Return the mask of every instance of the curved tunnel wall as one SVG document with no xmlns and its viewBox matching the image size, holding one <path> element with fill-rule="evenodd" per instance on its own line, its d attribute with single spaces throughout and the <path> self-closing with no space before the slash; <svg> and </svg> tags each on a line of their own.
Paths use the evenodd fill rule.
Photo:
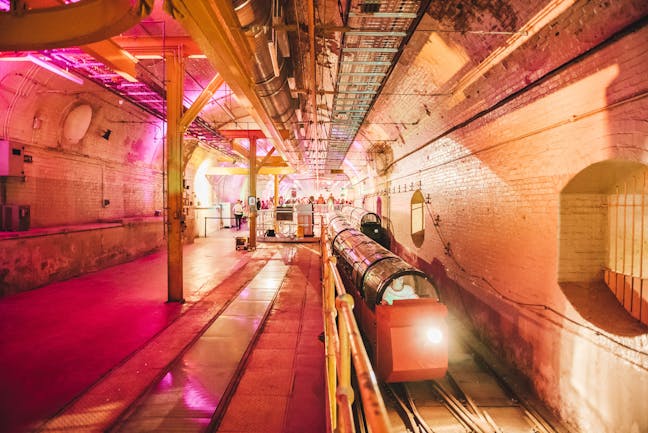
<svg viewBox="0 0 648 433">
<path fill-rule="evenodd" d="M 384 218 L 395 236 L 397 253 L 435 276 L 453 310 L 466 316 L 481 336 L 532 379 L 535 390 L 573 427 L 590 432 L 638 431 L 648 426 L 648 415 L 633 395 L 645 395 L 648 390 L 648 354 L 645 349 L 647 330 L 635 321 L 632 332 L 614 333 L 575 309 L 559 285 L 561 221 L 561 191 L 576 174 L 595 163 L 611 160 L 629 161 L 638 166 L 648 163 L 648 124 L 644 121 L 648 103 L 644 90 L 646 73 L 635 65 L 648 62 L 643 46 L 648 34 L 645 28 L 624 36 L 605 48 L 574 63 L 484 115 L 437 139 L 433 139 L 440 126 L 430 117 L 402 136 L 410 149 L 432 140 L 418 151 L 396 160 L 391 177 L 376 183 L 376 195 L 386 184 L 390 194 L 379 193 L 387 207 Z M 407 224 L 394 223 L 408 221 L 411 195 L 410 183 L 421 180 L 423 193 L 432 196 L 427 208 L 425 242 L 419 248 L 412 242 Z M 478 104 L 500 90 L 483 84 L 481 99 L 467 104 Z M 507 82 L 508 71 L 498 69 L 488 82 Z M 581 279 L 603 278 L 600 270 Z M 600 261 L 606 254 L 602 252 L 591 260 Z M 438 228 L 432 223 L 438 215 Z"/>
<path fill-rule="evenodd" d="M 1 97 L 0 123 L 3 138 L 18 146 L 24 146 L 24 153 L 32 157 L 31 162 L 24 164 L 25 179 L 7 178 L 6 203 L 29 204 L 32 209 L 32 226 L 37 227 L 94 222 L 103 219 L 154 215 L 154 211 L 162 208 L 162 169 L 163 125 L 158 119 L 154 119 L 135 108 L 120 104 L 118 97 L 106 93 L 90 82 L 80 86 L 57 77 L 35 65 L 26 72 L 8 67 L 3 63 L 0 78 L 5 90 Z M 67 116 L 78 106 L 91 107 L 91 118 L 81 138 L 67 139 L 64 134 Z M 104 200 L 110 200 L 109 205 L 104 205 Z"/>
<path fill-rule="evenodd" d="M 0 296 L 31 289 L 50 282 L 75 276 L 129 260 L 159 248 L 164 243 L 162 217 L 155 214 L 163 209 L 162 168 L 163 130 L 162 123 L 126 103 L 121 105 L 117 97 L 88 82 L 79 85 L 58 77 L 35 65 L 27 66 L 3 62 L 0 71 L 0 139 L 9 141 L 12 146 L 23 150 L 30 160 L 23 163 L 24 176 L 0 178 L 0 204 L 23 205 L 30 207 L 30 232 L 0 232 Z"/>
</svg>

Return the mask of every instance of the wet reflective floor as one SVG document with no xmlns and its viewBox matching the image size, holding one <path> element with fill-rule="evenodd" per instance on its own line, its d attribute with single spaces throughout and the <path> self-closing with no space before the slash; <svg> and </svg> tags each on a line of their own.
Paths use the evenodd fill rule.
<svg viewBox="0 0 648 433">
<path fill-rule="evenodd" d="M 322 330 L 318 244 L 260 244 L 255 252 L 235 251 L 234 234 L 223 230 L 213 238 L 201 238 L 185 249 L 185 304 L 166 304 L 165 254 L 157 254 L 79 278 L 0 300 L 0 351 L 4 357 L 0 362 L 0 431 L 124 431 L 180 431 L 273 432 L 324 431 L 324 347 L 317 337 Z"/>
<path fill-rule="evenodd" d="M 120 424 L 119 432 L 166 431 L 201 432 L 210 424 L 213 415 L 217 410 L 236 374 L 238 368 L 259 329 L 279 288 L 289 267 L 280 260 L 273 258 L 268 263 L 225 309 L 197 340 L 170 369 L 152 390 L 138 403 L 135 412 Z"/>
</svg>

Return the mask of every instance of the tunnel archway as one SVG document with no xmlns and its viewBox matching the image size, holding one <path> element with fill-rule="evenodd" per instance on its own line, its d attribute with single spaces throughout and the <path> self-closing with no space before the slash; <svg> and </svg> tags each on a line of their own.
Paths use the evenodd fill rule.
<svg viewBox="0 0 648 433">
<path fill-rule="evenodd" d="M 637 162 L 617 160 L 608 160 L 591 165 L 575 175 L 563 189 L 560 196 L 558 282 L 569 300 L 582 316 L 603 329 L 621 335 L 634 335 L 645 332 L 648 321 L 648 166 Z"/>
</svg>

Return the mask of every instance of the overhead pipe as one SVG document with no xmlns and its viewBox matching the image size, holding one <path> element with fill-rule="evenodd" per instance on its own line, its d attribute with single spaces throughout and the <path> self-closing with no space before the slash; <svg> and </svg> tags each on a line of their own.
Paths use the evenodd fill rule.
<svg viewBox="0 0 648 433">
<path fill-rule="evenodd" d="M 24 8 L 25 2 L 10 2 L 11 11 L 0 11 L 0 51 L 26 51 L 76 46 L 97 42 L 117 35 L 133 27 L 150 14 L 153 7 L 153 0 L 86 0 L 86 1 L 47 8 L 29 9 Z"/>
<path fill-rule="evenodd" d="M 241 23 L 231 2 L 207 0 L 166 0 L 164 4 L 164 10 L 180 22 L 239 99 L 239 102 L 255 120 L 267 138 L 272 139 L 278 152 L 284 156 L 288 154 L 285 141 L 288 136 L 288 131 L 280 128 L 269 114 L 259 95 L 251 77 L 255 58 L 255 54 L 248 39 L 241 28 Z"/>
<path fill-rule="evenodd" d="M 233 3 L 234 9 L 245 35 L 254 42 L 252 46 L 254 60 L 252 73 L 256 91 L 259 96 L 264 107 L 273 121 L 280 125 L 284 130 L 292 130 L 290 122 L 294 121 L 296 104 L 292 97 L 288 83 L 289 65 L 282 57 L 275 58 L 279 68 L 279 75 L 275 75 L 275 69 L 269 47 L 270 40 L 268 30 L 272 25 L 271 3 L 266 0 L 240 0 Z"/>
</svg>

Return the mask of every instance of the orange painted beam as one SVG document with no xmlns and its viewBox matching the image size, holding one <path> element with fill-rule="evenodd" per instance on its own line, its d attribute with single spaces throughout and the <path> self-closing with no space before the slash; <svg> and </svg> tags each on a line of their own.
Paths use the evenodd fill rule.
<svg viewBox="0 0 648 433">
<path fill-rule="evenodd" d="M 189 108 L 183 115 L 180 121 L 180 128 L 184 131 L 202 110 L 212 97 L 215 92 L 224 84 L 223 78 L 218 74 L 216 74 Z"/>
<path fill-rule="evenodd" d="M 152 36 L 116 36 L 111 39 L 122 48 L 135 56 L 163 56 L 165 51 L 171 48 L 180 48 L 184 57 L 202 55 L 203 53 L 194 40 L 189 37 L 166 37 L 164 38 Z"/>
<path fill-rule="evenodd" d="M 109 39 L 81 46 L 81 49 L 109 67 L 118 74 L 131 82 L 137 81 L 136 65 L 138 60 L 118 46 L 114 41 Z"/>
<path fill-rule="evenodd" d="M 167 53 L 165 68 L 167 84 L 167 152 L 166 164 L 167 228 L 167 290 L 169 302 L 184 302 L 183 291 L 183 251 L 182 236 L 184 215 L 183 210 L 183 137 L 180 125 L 180 121 L 182 113 L 184 65 L 184 60 L 179 54 Z"/>
<path fill-rule="evenodd" d="M 218 132 L 223 136 L 230 139 L 239 138 L 246 138 L 255 139 L 266 138 L 264 132 L 260 130 L 219 130 Z"/>
<path fill-rule="evenodd" d="M 225 0 L 175 0 L 164 2 L 164 9 L 179 22 L 198 44 L 213 66 L 223 77 L 230 88 L 237 97 L 240 106 L 246 109 L 255 120 L 259 129 L 263 130 L 266 139 L 271 140 L 279 153 L 285 155 L 286 151 L 285 136 L 279 132 L 263 102 L 257 93 L 253 82 L 250 78 L 254 67 L 254 52 L 249 40 L 243 31 L 231 1 Z"/>
</svg>

